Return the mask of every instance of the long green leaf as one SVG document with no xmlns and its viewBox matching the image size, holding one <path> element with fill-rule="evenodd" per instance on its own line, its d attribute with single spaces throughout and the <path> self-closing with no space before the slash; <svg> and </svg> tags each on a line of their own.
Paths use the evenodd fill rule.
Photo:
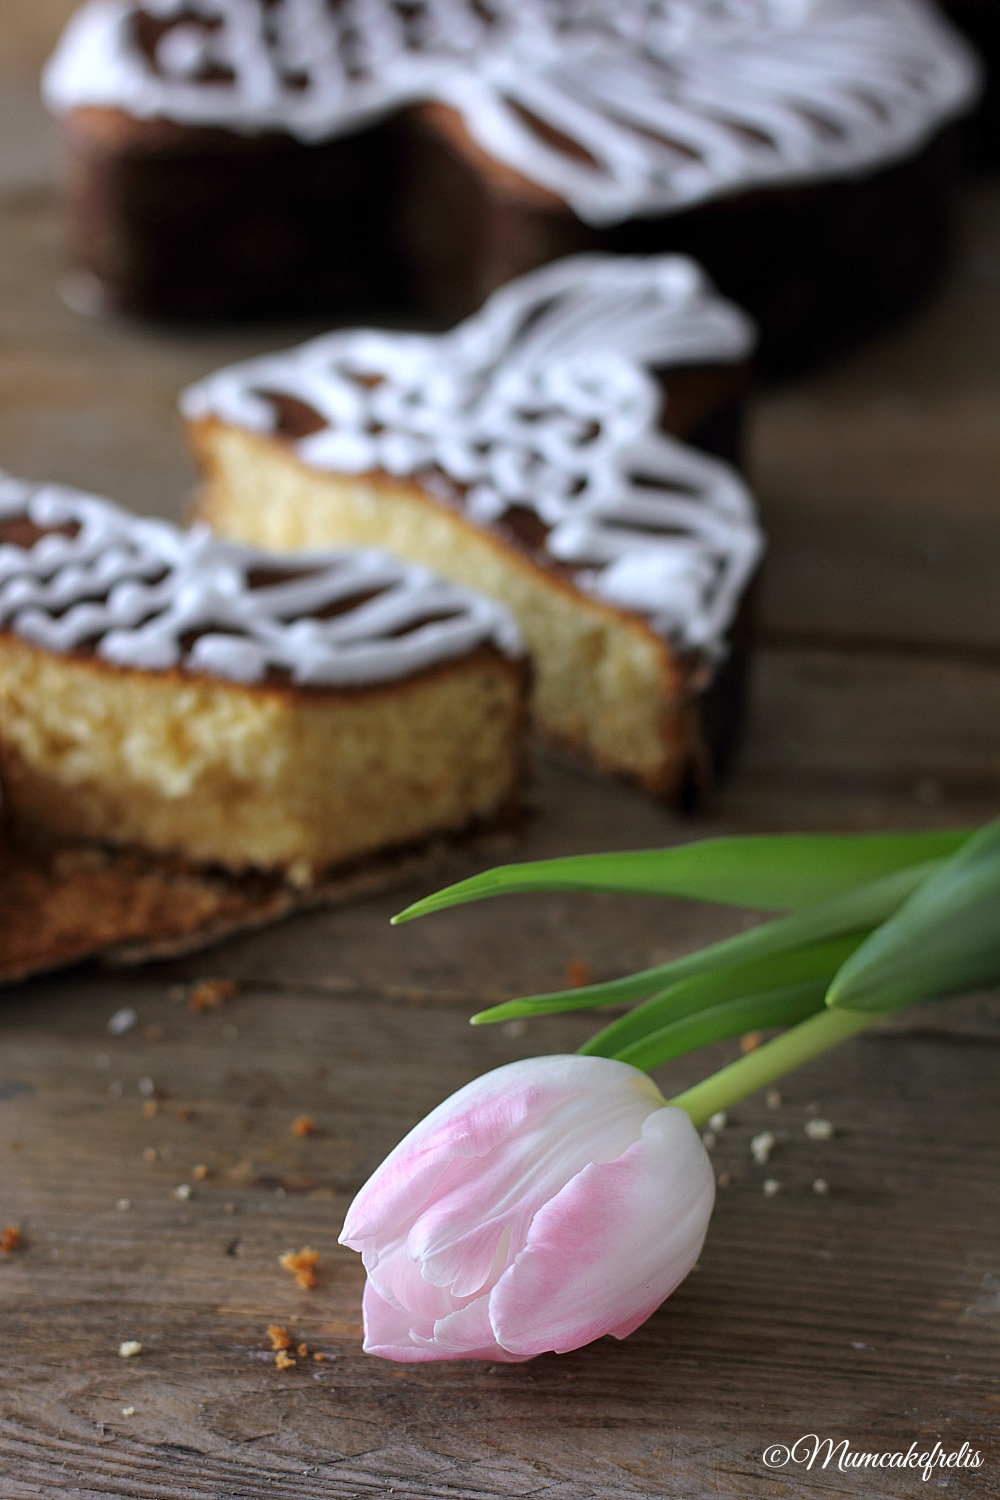
<svg viewBox="0 0 1000 1500">
<path fill-rule="evenodd" d="M 611 1023 L 579 1049 L 585 1055 L 620 1056 L 624 1048 L 651 1033 L 724 1003 L 804 983 L 818 984 L 822 995 L 843 962 L 865 937 L 863 932 L 832 939 L 783 953 L 761 957 L 679 981 Z"/>
<path fill-rule="evenodd" d="M 637 1040 L 613 1055 L 620 1060 L 646 1071 L 704 1045 L 757 1029 L 793 1025 L 824 1009 L 825 984 L 813 981 L 732 999 L 694 1015 L 684 1017 Z"/>
<path fill-rule="evenodd" d="M 892 1010 L 920 1000 L 957 994 L 978 986 L 1000 984 L 1000 818 L 981 830 L 889 919 L 873 933 L 845 963 L 831 985 L 827 1000 L 831 1006 L 871 1012 Z"/>
<path fill-rule="evenodd" d="M 663 965 L 609 982 L 506 1002 L 473 1016 L 474 1025 L 603 1005 L 624 1004 L 646 998 L 678 980 L 727 967 L 735 963 L 797 949 L 830 938 L 867 931 L 890 916 L 941 865 L 939 860 L 905 869 L 800 912 L 761 925 Z"/>
<path fill-rule="evenodd" d="M 712 839 L 672 848 L 569 857 L 505 866 L 474 876 L 414 903 L 392 920 L 399 923 L 456 905 L 503 895 L 542 891 L 604 891 L 687 897 L 765 909 L 798 909 L 906 868 L 951 855 L 969 838 L 970 829 L 926 833 L 863 835 L 783 835 Z"/>
</svg>

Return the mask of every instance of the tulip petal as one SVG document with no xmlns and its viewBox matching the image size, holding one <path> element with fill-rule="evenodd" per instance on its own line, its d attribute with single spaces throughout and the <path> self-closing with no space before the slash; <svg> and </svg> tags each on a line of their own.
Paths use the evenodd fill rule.
<svg viewBox="0 0 1000 1500">
<path fill-rule="evenodd" d="M 621 1339 L 645 1321 L 690 1271 L 702 1247 L 714 1200 L 714 1173 L 691 1118 L 675 1107 L 664 1107 L 647 1116 L 640 1139 L 615 1160 L 587 1166 L 538 1212 L 530 1228 L 526 1247 L 498 1282 L 490 1298 L 490 1317 L 498 1342 L 515 1356 L 528 1357 L 550 1351 L 567 1352 L 609 1333 Z"/>
<path fill-rule="evenodd" d="M 366 1352 L 399 1362 L 424 1362 L 441 1357 L 433 1352 L 433 1321 L 416 1322 L 411 1315 L 387 1302 L 370 1280 L 366 1285 L 363 1300 L 363 1313 L 365 1333 L 363 1347 Z M 425 1336 L 426 1342 L 416 1342 L 411 1334 L 411 1328 Z"/>
<path fill-rule="evenodd" d="M 635 1114 L 637 1121 L 662 1103 L 662 1096 L 647 1076 L 624 1064 L 609 1066 L 609 1060 L 572 1054 L 525 1060 L 502 1066 L 466 1085 L 436 1108 L 406 1136 L 364 1185 L 349 1208 L 339 1242 L 361 1250 L 365 1241 L 383 1233 L 396 1235 L 401 1225 L 414 1224 L 422 1212 L 463 1175 L 459 1163 L 485 1157 L 509 1140 L 517 1150 L 523 1150 L 520 1140 L 531 1123 L 565 1102 L 580 1101 L 581 1115 L 618 1103 L 623 1113 Z"/>
<path fill-rule="evenodd" d="M 497 1343 L 489 1318 L 488 1297 L 484 1296 L 434 1324 L 433 1343 L 439 1358 L 486 1359 L 499 1362 L 520 1362 L 526 1357 L 506 1351 Z"/>
</svg>

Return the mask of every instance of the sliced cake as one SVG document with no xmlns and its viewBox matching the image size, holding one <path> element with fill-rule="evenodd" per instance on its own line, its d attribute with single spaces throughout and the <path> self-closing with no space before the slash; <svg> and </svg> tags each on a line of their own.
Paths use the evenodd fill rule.
<svg viewBox="0 0 1000 1500">
<path fill-rule="evenodd" d="M 505 602 L 516 615 L 534 660 L 536 718 L 547 738 L 601 769 L 624 775 L 656 794 L 684 800 L 731 745 L 739 704 L 744 637 L 742 603 L 762 546 L 752 501 L 738 473 L 718 453 L 734 456 L 737 399 L 753 334 L 745 316 L 715 294 L 693 263 L 676 257 L 620 258 L 573 258 L 535 272 L 497 293 L 477 315 L 443 336 L 357 331 L 331 334 L 291 351 L 225 368 L 187 391 L 181 402 L 204 473 L 200 516 L 221 533 L 273 549 L 346 545 L 385 547 Z"/>
<path fill-rule="evenodd" d="M 515 805 L 521 778 L 526 669 L 515 624 L 501 607 L 424 571 L 372 550 L 285 557 L 128 514 L 105 501 L 57 486 L 35 486 L 4 476 L 0 478 L 0 762 L 6 815 L 18 836 L 96 840 L 237 870 L 280 871 L 299 885 L 353 862 L 494 820 Z"/>
</svg>

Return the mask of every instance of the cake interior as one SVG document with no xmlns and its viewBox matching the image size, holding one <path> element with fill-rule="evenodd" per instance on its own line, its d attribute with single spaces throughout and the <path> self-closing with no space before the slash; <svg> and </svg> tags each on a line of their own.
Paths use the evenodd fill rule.
<svg viewBox="0 0 1000 1500">
<path fill-rule="evenodd" d="M 216 531 L 275 550 L 337 545 L 380 546 L 504 602 L 516 616 L 534 661 L 534 715 L 546 738 L 604 770 L 626 775 L 654 793 L 673 794 L 686 773 L 692 740 L 691 671 L 641 619 L 589 598 L 574 586 L 570 572 L 554 564 L 543 565 L 526 534 L 532 518 L 522 517 L 522 533 L 482 530 L 466 520 L 456 508 L 438 503 L 421 484 L 384 475 L 349 476 L 318 472 L 301 464 L 286 443 L 209 419 L 195 425 L 194 439 L 206 478 L 200 514 Z"/>
<path fill-rule="evenodd" d="M 6 633 L 0 636 L 0 766 L 8 815 L 19 832 L 96 839 L 237 869 L 281 869 L 297 884 L 377 851 L 399 848 L 437 834 L 457 833 L 495 818 L 515 802 L 519 781 L 520 671 L 491 648 L 392 685 L 347 691 L 305 691 L 272 686 L 246 688 L 217 679 L 112 668 L 93 657 L 61 657 Z"/>
</svg>

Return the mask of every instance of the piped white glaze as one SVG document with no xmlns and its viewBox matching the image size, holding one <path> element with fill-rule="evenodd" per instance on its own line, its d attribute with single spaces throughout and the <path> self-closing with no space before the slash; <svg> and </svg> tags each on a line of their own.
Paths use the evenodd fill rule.
<svg viewBox="0 0 1000 1500">
<path fill-rule="evenodd" d="M 90 0 L 71 22 L 45 72 L 44 88 L 49 107 L 60 113 L 82 105 L 115 106 L 135 116 L 251 133 L 278 128 L 307 141 L 334 138 L 419 102 L 440 101 L 458 110 L 472 139 L 498 160 L 565 201 L 579 217 L 595 226 L 678 210 L 715 197 L 764 186 L 848 175 L 909 154 L 974 99 L 980 72 L 971 52 L 925 0 L 488 0 L 338 0 L 275 0 L 144 0 L 144 11 L 173 26 L 159 41 L 152 66 L 134 41 L 133 22 L 139 0 Z M 210 68 L 229 70 L 231 80 L 204 80 Z M 577 147 L 563 149 L 552 131 Z"/>
<path fill-rule="evenodd" d="M 247 684 L 262 682 L 276 670 L 301 687 L 353 687 L 401 679 L 490 643 L 511 657 L 522 653 L 516 624 L 501 606 L 395 558 L 370 550 L 275 555 L 214 537 L 204 527 L 182 530 L 164 521 L 136 517 L 99 498 L 57 485 L 34 485 L 0 473 L 0 522 L 25 518 L 44 533 L 32 546 L 0 543 L 0 628 L 54 653 L 67 653 L 85 647 L 115 666 L 154 671 L 176 668 Z M 251 588 L 248 576 L 273 570 L 279 581 Z M 321 618 L 324 609 L 372 594 L 329 618 Z M 289 568 L 302 569 L 302 576 L 287 578 Z"/>
<path fill-rule="evenodd" d="M 443 503 L 460 503 L 471 520 L 488 527 L 515 506 L 531 510 L 550 528 L 544 544 L 552 559 L 575 568 L 577 585 L 598 599 L 640 614 L 677 645 L 715 654 L 719 649 L 762 547 L 751 498 L 738 475 L 727 465 L 659 431 L 663 394 L 653 369 L 742 359 L 753 345 L 752 327 L 744 315 L 714 292 L 693 262 L 681 257 L 605 257 L 570 257 L 519 279 L 493 295 L 480 312 L 440 337 L 361 330 L 333 333 L 288 352 L 251 360 L 215 373 L 183 393 L 182 412 L 190 420 L 212 417 L 265 434 L 278 430 L 274 394 L 305 402 L 327 425 L 291 443 L 300 460 L 321 471 L 422 477 L 433 495 L 435 470 L 460 487 L 460 499 L 449 489 Z"/>
</svg>

